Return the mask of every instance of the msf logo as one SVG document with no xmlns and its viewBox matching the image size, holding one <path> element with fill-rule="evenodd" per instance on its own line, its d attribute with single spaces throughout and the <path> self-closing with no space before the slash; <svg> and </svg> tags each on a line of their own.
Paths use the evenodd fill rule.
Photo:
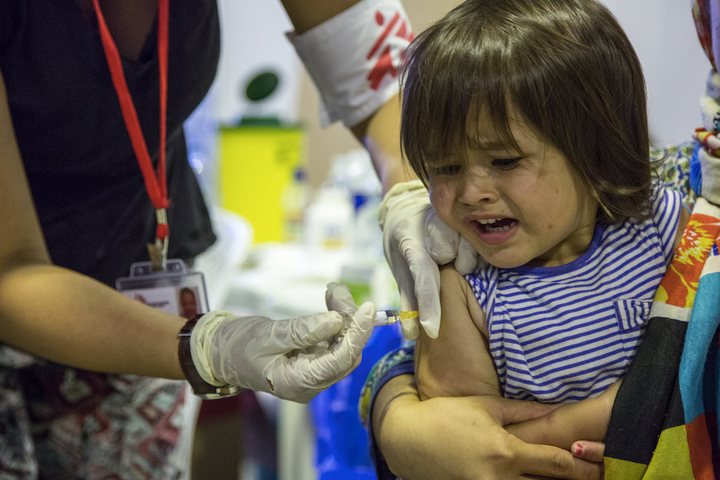
<svg viewBox="0 0 720 480">
<path fill-rule="evenodd" d="M 368 75 L 367 79 L 370 83 L 371 89 L 377 90 L 387 74 L 394 78 L 397 77 L 398 71 L 399 57 L 401 57 L 406 45 L 413 40 L 414 35 L 406 19 L 401 19 L 400 13 L 396 12 L 386 25 L 386 19 L 381 12 L 377 11 L 375 15 L 376 23 L 381 27 L 385 26 L 385 28 L 365 58 L 369 61 L 376 57 L 375 65 Z M 393 62 L 393 52 L 398 58 L 398 63 Z M 398 45 L 397 39 L 405 40 Z M 399 48 L 403 50 L 398 52 Z"/>
</svg>

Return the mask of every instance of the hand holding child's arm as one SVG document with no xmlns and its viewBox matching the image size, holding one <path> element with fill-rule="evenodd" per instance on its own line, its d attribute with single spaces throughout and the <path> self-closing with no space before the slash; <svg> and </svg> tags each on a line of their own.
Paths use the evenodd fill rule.
<svg viewBox="0 0 720 480">
<path fill-rule="evenodd" d="M 549 446 L 526 444 L 503 430 L 503 425 L 543 415 L 551 407 L 533 402 L 509 400 L 493 395 L 453 398 L 444 397 L 420 402 L 413 375 L 402 375 L 392 379 L 382 387 L 375 400 L 372 412 L 374 437 L 391 471 L 399 477 L 408 480 L 432 480 L 443 478 L 482 480 L 503 480 L 525 478 L 529 475 L 576 480 L 599 480 L 602 466 L 575 458 L 567 451 Z"/>
<path fill-rule="evenodd" d="M 551 445 L 570 450 L 572 445 L 580 439 L 593 442 L 600 442 L 604 441 L 615 397 L 621 381 L 617 381 L 604 392 L 600 396 L 561 406 L 548 415 L 525 422 L 506 426 L 507 431 L 524 441 L 528 443 Z"/>
</svg>

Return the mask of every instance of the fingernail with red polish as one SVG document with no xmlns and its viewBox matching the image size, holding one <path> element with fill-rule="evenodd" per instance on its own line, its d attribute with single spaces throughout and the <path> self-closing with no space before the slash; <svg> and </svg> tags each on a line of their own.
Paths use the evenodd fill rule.
<svg viewBox="0 0 720 480">
<path fill-rule="evenodd" d="M 584 448 L 583 445 L 579 444 L 575 444 L 574 446 L 573 444 L 573 454 L 578 457 L 581 457 L 583 453 Z"/>
</svg>

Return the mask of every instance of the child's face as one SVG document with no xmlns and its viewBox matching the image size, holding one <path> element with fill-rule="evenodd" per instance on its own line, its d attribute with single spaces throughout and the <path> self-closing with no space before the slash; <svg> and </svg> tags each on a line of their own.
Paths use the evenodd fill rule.
<svg viewBox="0 0 720 480">
<path fill-rule="evenodd" d="M 550 143 L 537 135 L 515 114 L 510 120 L 511 132 L 523 154 L 499 139 L 487 114 L 482 112 L 477 120 L 471 115 L 467 130 L 469 139 L 465 163 L 458 156 L 445 159 L 435 168 L 430 168 L 430 187 L 431 201 L 440 218 L 463 235 L 483 258 L 496 267 L 509 268 L 531 263 L 536 266 L 556 266 L 571 262 L 584 253 L 590 245 L 594 229 L 597 204 L 566 157 Z"/>
</svg>

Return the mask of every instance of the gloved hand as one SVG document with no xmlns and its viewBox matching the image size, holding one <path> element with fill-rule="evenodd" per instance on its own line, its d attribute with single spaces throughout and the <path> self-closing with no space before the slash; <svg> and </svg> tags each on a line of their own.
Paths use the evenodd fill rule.
<svg viewBox="0 0 720 480">
<path fill-rule="evenodd" d="M 431 206 L 427 214 L 425 248 L 438 265 L 444 265 L 455 260 L 455 269 L 462 275 L 468 274 L 474 271 L 480 266 L 486 263 L 478 254 L 468 241 L 457 232 L 451 228 L 440 219 L 434 209 Z"/>
<path fill-rule="evenodd" d="M 283 399 L 306 403 L 322 391 L 346 376 L 360 363 L 362 350 L 372 331 L 376 309 L 372 303 L 366 303 L 356 312 L 352 323 L 339 341 L 331 341 L 332 337 L 339 333 L 343 323 L 340 315 L 335 312 L 327 312 L 278 321 L 259 316 L 239 317 L 227 312 L 210 312 L 200 319 L 193 330 L 191 338 L 191 351 L 194 364 L 204 380 L 214 385 L 232 385 L 257 391 L 264 391 Z"/>
<path fill-rule="evenodd" d="M 339 332 L 334 339 L 339 342 L 347 333 L 352 324 L 352 320 L 347 321 L 348 316 L 353 317 L 358 310 L 358 305 L 357 307 L 348 286 L 344 285 L 332 282 L 327 285 L 325 297 L 327 307 L 329 311 L 334 311 L 343 314 L 343 322 Z"/>
<path fill-rule="evenodd" d="M 428 192 L 420 180 L 417 180 L 394 185 L 384 197 L 379 213 L 379 223 L 383 233 L 383 243 L 385 255 L 399 288 L 401 311 L 419 311 L 419 317 L 401 321 L 403 335 L 411 341 L 419 336 L 420 323 L 431 338 L 437 338 L 440 323 L 439 278 L 438 264 L 444 264 L 456 259 L 456 268 L 462 273 L 469 273 L 475 269 L 478 261 L 478 255 L 465 239 L 439 219 L 430 204 Z"/>
</svg>

